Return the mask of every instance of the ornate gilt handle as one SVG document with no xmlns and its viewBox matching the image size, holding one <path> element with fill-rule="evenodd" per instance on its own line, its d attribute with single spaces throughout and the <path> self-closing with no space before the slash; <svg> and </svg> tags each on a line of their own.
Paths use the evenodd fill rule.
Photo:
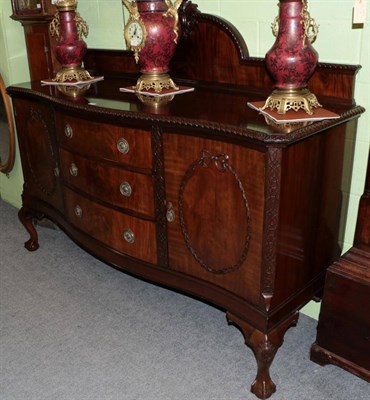
<svg viewBox="0 0 370 400">
<path fill-rule="evenodd" d="M 127 154 L 128 153 L 130 149 L 129 144 L 126 139 L 122 138 L 120 138 L 117 142 L 117 148 L 119 152 L 123 154 Z"/>
<path fill-rule="evenodd" d="M 122 0 L 122 4 L 126 7 L 130 14 L 133 19 L 138 19 L 140 18 L 140 14 L 139 14 L 137 5 L 136 1 Z"/>
<path fill-rule="evenodd" d="M 131 229 L 130 230 L 129 228 L 124 230 L 123 235 L 124 240 L 128 243 L 131 244 L 135 242 L 135 236 Z"/>
<path fill-rule="evenodd" d="M 64 130 L 65 136 L 70 139 L 73 137 L 73 131 L 72 127 L 68 124 L 66 124 Z"/>
<path fill-rule="evenodd" d="M 72 163 L 70 166 L 69 172 L 71 173 L 69 174 L 75 177 L 78 175 L 78 169 L 75 163 Z"/>
<path fill-rule="evenodd" d="M 75 18 L 77 30 L 78 35 L 81 40 L 83 36 L 84 37 L 86 38 L 88 36 L 89 30 L 88 26 L 86 22 L 80 15 L 77 11 L 75 17 Z"/>
<path fill-rule="evenodd" d="M 120 192 L 123 196 L 128 197 L 130 197 L 132 194 L 132 188 L 130 184 L 127 182 L 125 181 L 120 184 Z"/>
<path fill-rule="evenodd" d="M 318 34 L 319 26 L 316 22 L 310 15 L 307 6 L 307 0 L 302 0 L 303 4 L 303 8 L 301 14 L 302 19 L 301 23 L 304 25 L 303 46 L 304 47 L 306 46 L 305 42 L 307 38 L 312 44 L 314 42 Z M 278 36 L 280 20 L 279 16 L 276 16 L 271 26 L 272 32 L 275 37 Z"/>
<path fill-rule="evenodd" d="M 277 37 L 278 36 L 280 20 L 279 16 L 276 16 L 272 24 L 271 25 L 272 32 L 275 37 Z"/>
<path fill-rule="evenodd" d="M 169 201 L 167 205 L 166 218 L 168 222 L 174 222 L 175 220 L 175 214 L 172 203 L 170 202 Z"/>
<path fill-rule="evenodd" d="M 177 45 L 178 35 L 178 24 L 179 20 L 178 13 L 178 9 L 180 6 L 182 2 L 182 0 L 177 0 L 173 3 L 172 4 L 172 0 L 165 0 L 165 2 L 168 8 L 166 12 L 164 14 L 165 17 L 171 16 L 175 19 L 174 28 L 175 37 L 174 41 Z"/>
<path fill-rule="evenodd" d="M 80 15 L 77 11 L 75 14 L 75 20 L 77 29 L 77 33 L 80 39 L 82 39 L 82 37 L 87 37 L 88 35 L 89 30 L 88 26 L 86 22 Z M 54 37 L 59 38 L 60 34 L 60 23 L 59 12 L 57 12 L 54 16 L 54 17 L 50 24 L 49 29 L 51 36 L 56 36 Z"/>
<path fill-rule="evenodd" d="M 308 39 L 310 43 L 314 42 L 318 34 L 319 28 L 319 26 L 313 18 L 311 18 L 307 5 L 307 0 L 301 0 L 303 1 L 303 5 L 302 14 L 301 12 L 302 19 L 301 23 L 304 25 L 303 46 L 304 48 L 306 45 L 306 39 Z"/>
<path fill-rule="evenodd" d="M 78 205 L 76 205 L 75 208 L 75 215 L 79 218 L 83 217 L 82 216 L 82 208 Z"/>
</svg>

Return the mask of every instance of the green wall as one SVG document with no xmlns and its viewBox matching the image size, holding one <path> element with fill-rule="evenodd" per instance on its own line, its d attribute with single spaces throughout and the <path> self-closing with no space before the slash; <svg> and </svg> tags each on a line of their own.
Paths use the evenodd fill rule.
<svg viewBox="0 0 370 400">
<path fill-rule="evenodd" d="M 11 0 L 0 0 L 0 72 L 6 85 L 29 80 L 29 74 L 23 29 L 20 24 L 9 18 L 12 13 L 11 4 Z M 23 178 L 18 151 L 16 152 L 16 161 L 13 169 L 8 176 L 0 173 L 0 197 L 6 201 L 18 207 L 22 204 L 20 196 L 23 182 Z"/>
<path fill-rule="evenodd" d="M 353 0 L 309 0 L 309 6 L 311 15 L 319 25 L 319 35 L 313 46 L 318 51 L 320 61 L 337 63 L 360 64 L 362 68 L 357 76 L 355 96 L 357 103 L 370 110 L 370 52 L 369 11 L 365 23 L 362 27 L 352 26 L 352 16 Z M 278 13 L 277 0 L 194 0 L 201 11 L 218 15 L 230 21 L 239 29 L 247 44 L 251 56 L 263 57 L 275 41 L 271 31 L 271 23 Z M 123 48 L 123 19 L 121 11 L 121 0 L 80 0 L 78 6 L 79 12 L 89 25 L 90 31 L 87 43 L 90 48 Z M 0 71 L 7 85 L 29 80 L 27 60 L 23 30 L 20 23 L 10 19 L 11 11 L 11 0 L 0 0 Z M 351 247 L 353 239 L 359 199 L 363 192 L 366 166 L 370 140 L 370 119 L 368 111 L 359 119 L 358 134 L 355 146 L 355 162 L 350 192 L 344 194 L 349 200 L 349 211 L 345 228 L 344 251 Z M 21 193 L 23 180 L 18 153 L 14 169 L 8 176 L 0 173 L 0 197 L 17 207 L 21 205 Z M 318 306 L 311 303 L 303 310 L 307 314 L 317 318 Z"/>
</svg>

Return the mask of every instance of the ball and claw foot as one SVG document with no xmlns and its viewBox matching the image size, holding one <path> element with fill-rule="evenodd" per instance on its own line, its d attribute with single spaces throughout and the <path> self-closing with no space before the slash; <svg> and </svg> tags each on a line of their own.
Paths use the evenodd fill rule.
<svg viewBox="0 0 370 400">
<path fill-rule="evenodd" d="M 265 399 L 269 398 L 276 390 L 276 386 L 271 379 L 265 380 L 258 380 L 256 379 L 251 386 L 251 392 L 257 396 L 259 398 L 264 400 Z"/>
<path fill-rule="evenodd" d="M 33 217 L 31 213 L 24 207 L 23 207 L 19 210 L 18 215 L 19 219 L 27 231 L 30 235 L 30 239 L 29 240 L 25 242 L 24 247 L 29 251 L 36 251 L 39 247 L 38 239 L 38 235 L 36 230 L 33 224 Z"/>
<path fill-rule="evenodd" d="M 33 252 L 31 251 L 36 251 L 39 247 L 39 245 L 37 241 L 36 242 L 30 238 L 29 240 L 25 242 L 24 246 L 28 251 Z"/>
</svg>

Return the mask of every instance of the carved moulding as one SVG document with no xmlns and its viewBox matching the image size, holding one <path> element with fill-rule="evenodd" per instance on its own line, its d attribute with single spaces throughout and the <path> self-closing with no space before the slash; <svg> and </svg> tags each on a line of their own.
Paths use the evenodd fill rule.
<svg viewBox="0 0 370 400">
<path fill-rule="evenodd" d="M 163 205 L 165 202 L 165 185 L 163 175 L 164 168 L 163 161 L 163 146 L 161 138 L 161 130 L 153 126 L 151 136 L 152 136 L 153 152 L 153 170 L 155 186 L 157 189 L 155 192 L 155 204 L 157 219 L 157 224 L 159 228 L 156 230 L 158 247 L 158 261 L 160 265 L 168 267 L 168 249 L 166 221 L 166 213 L 163 209 Z"/>
<path fill-rule="evenodd" d="M 267 190 L 266 197 L 266 208 L 264 221 L 264 233 L 263 270 L 261 281 L 262 295 L 263 301 L 266 311 L 269 311 L 274 288 L 276 263 L 277 241 L 277 234 L 279 218 L 280 189 L 281 177 L 281 170 L 280 166 L 282 157 L 282 149 L 270 147 L 267 152 L 266 181 L 266 186 Z"/>
</svg>

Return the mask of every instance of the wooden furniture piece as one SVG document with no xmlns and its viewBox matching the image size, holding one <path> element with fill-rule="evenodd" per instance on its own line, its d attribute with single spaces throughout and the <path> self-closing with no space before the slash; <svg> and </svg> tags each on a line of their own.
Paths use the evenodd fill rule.
<svg viewBox="0 0 370 400">
<path fill-rule="evenodd" d="M 39 80 L 53 78 L 60 68 L 60 64 L 56 58 L 53 49 L 55 45 L 55 39 L 49 34 L 49 25 L 56 11 L 56 7 L 52 4 L 51 0 L 32 0 L 28 2 L 21 0 L 12 0 L 12 7 L 13 13 L 11 18 L 22 23 L 24 30 L 30 76 L 31 80 Z"/>
<path fill-rule="evenodd" d="M 6 88 L 1 73 L 0 76 L 0 172 L 7 174 L 12 170 L 14 164 L 15 158 L 15 133 L 13 116 L 11 103 L 9 98 L 6 92 Z"/>
<path fill-rule="evenodd" d="M 367 174 L 365 190 L 360 202 L 355 238 L 353 247 L 338 260 L 328 268 L 317 332 L 317 338 L 311 349 L 311 359 L 320 365 L 333 364 L 341 367 L 370 382 L 370 319 L 369 315 L 370 295 L 370 162 L 368 162 Z"/>
<path fill-rule="evenodd" d="M 199 12 L 191 2 L 184 2 L 180 12 L 183 35 L 171 65 L 171 75 L 177 83 L 195 87 L 195 91 L 155 101 L 128 93 L 119 92 L 119 88 L 134 84 L 139 74 L 131 52 L 90 49 L 85 59 L 85 67 L 94 75 L 105 75 L 105 80 L 92 85 L 84 94 L 68 96 L 64 90 L 34 82 L 10 86 L 8 90 L 13 99 L 24 177 L 23 206 L 18 215 L 31 236 L 25 245 L 28 250 L 36 250 L 39 245 L 33 218 L 48 217 L 57 224 L 79 245 L 100 259 L 122 270 L 208 301 L 226 310 L 228 321 L 239 326 L 247 344 L 253 349 L 258 367 L 252 390 L 259 398 L 266 399 L 276 390 L 268 371 L 288 327 L 298 321 L 298 309 L 322 291 L 326 268 L 340 256 L 340 211 L 346 205 L 341 192 L 349 188 L 350 170 L 344 171 L 344 153 L 351 160 L 352 149 L 348 147 L 356 135 L 357 119 L 365 109 L 355 105 L 353 97 L 355 76 L 359 66 L 320 64 L 311 82 L 311 89 L 323 104 L 340 115 L 340 119 L 305 123 L 273 125 L 247 106 L 247 101 L 265 100 L 274 85 L 265 70 L 263 59 L 248 58 L 247 46 L 236 29 L 224 20 Z"/>
</svg>

